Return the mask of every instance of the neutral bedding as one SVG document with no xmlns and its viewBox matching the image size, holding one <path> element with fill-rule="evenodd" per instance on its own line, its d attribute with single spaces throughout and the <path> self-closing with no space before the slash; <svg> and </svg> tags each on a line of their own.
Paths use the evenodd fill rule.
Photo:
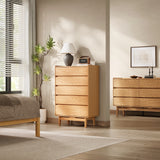
<svg viewBox="0 0 160 160">
<path fill-rule="evenodd" d="M 7 121 L 18 120 L 27 119 L 36 118 L 40 117 L 39 108 L 39 107 L 36 101 L 32 98 L 20 96 L 6 95 L 0 94 L 0 122 Z"/>
</svg>

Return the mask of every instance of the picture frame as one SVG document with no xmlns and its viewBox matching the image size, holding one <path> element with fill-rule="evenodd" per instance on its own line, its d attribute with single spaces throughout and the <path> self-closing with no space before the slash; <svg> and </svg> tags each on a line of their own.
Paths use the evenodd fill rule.
<svg viewBox="0 0 160 160">
<path fill-rule="evenodd" d="M 157 66 L 157 46 L 153 45 L 154 46 L 143 46 L 131 47 L 130 50 L 130 67 L 133 68 L 140 68 L 155 67 Z"/>
</svg>

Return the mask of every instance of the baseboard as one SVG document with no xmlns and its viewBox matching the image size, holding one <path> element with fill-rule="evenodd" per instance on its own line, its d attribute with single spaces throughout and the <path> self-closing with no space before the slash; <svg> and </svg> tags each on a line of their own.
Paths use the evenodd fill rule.
<svg viewBox="0 0 160 160">
<path fill-rule="evenodd" d="M 95 124 L 96 122 L 96 126 L 101 127 L 105 127 L 106 128 L 110 127 L 110 121 L 96 121 Z M 58 124 L 58 118 L 48 118 L 47 120 L 47 124 L 48 123 Z M 73 125 L 83 126 L 85 124 L 82 122 L 72 122 L 72 126 Z M 93 124 L 93 122 L 89 120 L 87 124 L 89 125 L 87 126 L 92 126 Z M 67 121 L 62 121 L 62 125 L 68 125 Z"/>
<path fill-rule="evenodd" d="M 59 124 L 58 123 L 58 118 L 47 118 L 47 123 Z"/>
<path fill-rule="evenodd" d="M 110 121 L 96 121 L 96 126 L 103 127 L 107 128 L 110 127 Z"/>
<path fill-rule="evenodd" d="M 110 114 L 116 114 L 116 110 L 111 109 L 110 112 Z"/>
</svg>

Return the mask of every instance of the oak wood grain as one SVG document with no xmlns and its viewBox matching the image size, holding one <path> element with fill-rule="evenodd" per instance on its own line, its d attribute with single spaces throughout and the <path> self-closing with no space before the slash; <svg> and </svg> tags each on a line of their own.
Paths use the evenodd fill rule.
<svg viewBox="0 0 160 160">
<path fill-rule="evenodd" d="M 88 86 L 56 86 L 56 95 L 88 95 Z"/>
<path fill-rule="evenodd" d="M 65 116 L 80 117 L 88 117 L 88 106 L 83 106 L 69 105 L 56 105 L 56 110 L 55 114 L 58 116 Z"/>
<path fill-rule="evenodd" d="M 36 122 L 35 132 L 35 136 L 40 137 L 40 119 L 38 116 L 37 118 L 27 119 L 16 120 L 8 121 L 0 122 L 0 126 L 5 126 L 19 124 L 32 122 Z"/>
<path fill-rule="evenodd" d="M 124 111 L 127 110 L 151 111 L 152 112 L 153 111 L 158 112 L 160 108 L 160 78 L 148 79 L 139 79 L 119 78 L 114 78 L 113 81 L 113 105 L 117 107 L 117 114 L 118 116 L 118 111 L 119 109 L 123 110 L 123 114 L 125 115 Z"/>
<path fill-rule="evenodd" d="M 88 75 L 88 66 L 70 66 L 66 67 L 68 66 L 64 67 L 60 66 L 58 67 L 57 65 L 56 70 L 56 76 L 63 76 L 68 75 L 66 76 L 75 75 L 81 75 L 79 76 L 84 75 Z"/>
<path fill-rule="evenodd" d="M 75 119 L 80 116 L 80 117 L 84 118 L 85 126 L 86 128 L 87 126 L 87 121 L 90 117 L 91 119 L 95 125 L 95 121 L 94 118 L 99 115 L 99 67 L 90 65 L 88 66 L 82 66 L 60 67 L 60 66 L 55 68 L 55 103 L 56 105 L 55 114 L 59 116 L 59 123 L 61 126 L 61 117 L 64 116 L 71 116 Z"/>
<path fill-rule="evenodd" d="M 88 77 L 76 77 L 72 76 L 74 77 L 56 77 L 56 85 L 65 85 L 65 86 L 69 85 L 73 86 L 71 85 L 88 85 Z"/>
<path fill-rule="evenodd" d="M 75 105 L 73 104 L 80 105 L 88 105 L 88 96 L 56 96 L 56 104 L 68 104 Z"/>
<path fill-rule="evenodd" d="M 89 116 L 91 117 L 95 117 L 99 115 L 99 66 L 90 66 L 89 69 L 89 79 L 88 77 L 89 81 L 88 83 L 89 91 L 88 93 L 89 97 Z"/>
<path fill-rule="evenodd" d="M 159 108 L 160 110 L 160 99 L 154 98 L 124 98 L 114 97 L 113 102 L 114 102 L 114 106 L 118 106 L 131 107 L 140 107 L 155 108 Z"/>
<path fill-rule="evenodd" d="M 160 89 L 151 89 L 153 88 L 147 89 L 140 89 L 126 88 L 128 89 L 124 88 L 125 89 L 119 88 L 115 88 L 113 91 L 113 96 L 118 97 L 152 97 L 150 98 L 155 97 L 160 98 Z"/>
<path fill-rule="evenodd" d="M 155 89 L 159 88 L 160 90 L 160 78 L 148 79 L 143 78 L 141 79 L 122 78 L 113 78 L 113 87 L 117 88 L 115 87 L 126 88 L 124 87 L 129 88 L 157 88 Z"/>
</svg>

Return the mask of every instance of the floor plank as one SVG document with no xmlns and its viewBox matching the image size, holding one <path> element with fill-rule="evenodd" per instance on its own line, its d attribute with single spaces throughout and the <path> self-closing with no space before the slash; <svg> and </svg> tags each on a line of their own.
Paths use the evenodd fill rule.
<svg viewBox="0 0 160 160">
<path fill-rule="evenodd" d="M 76 135 L 74 134 L 82 135 L 97 136 L 128 139 L 127 140 L 127 141 L 98 149 L 68 157 L 61 159 L 62 160 L 160 160 L 160 118 L 151 117 L 135 116 L 127 116 L 123 117 L 123 116 L 116 117 L 115 115 L 111 115 L 111 126 L 110 128 L 106 128 L 90 127 L 85 128 L 82 126 L 58 126 L 58 124 L 41 124 L 41 131 L 58 132 L 56 133 L 62 132 L 65 134 L 71 134 Z M 30 130 L 33 130 L 34 125 L 29 125 L 25 124 L 23 125 L 18 125 L 15 127 L 22 128 L 26 128 Z M 5 126 L 11 128 L 16 126 Z"/>
<path fill-rule="evenodd" d="M 104 160 L 159 160 L 160 158 L 160 118 L 144 117 L 127 117 L 129 116 L 123 117 L 121 116 L 117 118 L 113 115 L 111 117 L 111 128 L 104 131 L 96 129 L 92 133 L 88 133 L 88 135 L 105 136 L 109 137 L 124 138 L 129 139 L 128 141 L 116 144 L 106 147 L 72 156 L 62 159 L 60 160 L 99 160 L 97 159 Z"/>
</svg>

